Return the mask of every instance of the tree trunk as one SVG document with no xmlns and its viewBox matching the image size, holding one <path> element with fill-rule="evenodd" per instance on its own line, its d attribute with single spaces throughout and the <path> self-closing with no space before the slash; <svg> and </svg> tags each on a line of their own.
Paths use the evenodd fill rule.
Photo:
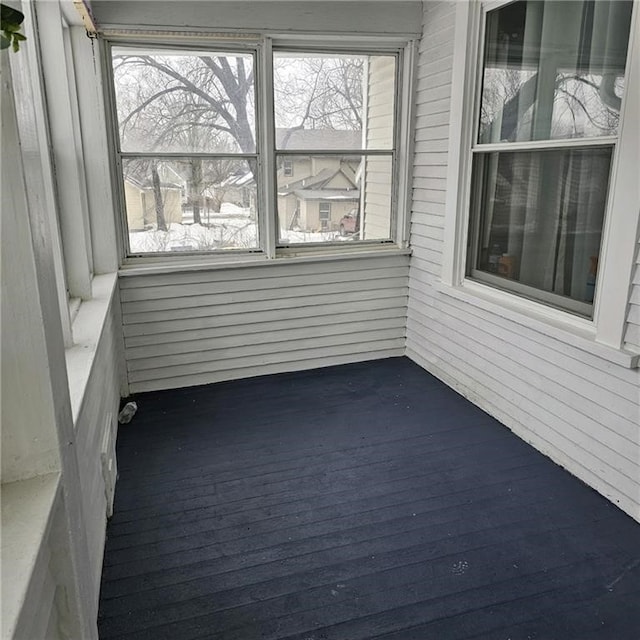
<svg viewBox="0 0 640 640">
<path fill-rule="evenodd" d="M 193 215 L 193 222 L 196 224 L 201 224 L 201 210 L 200 203 L 202 187 L 202 162 L 201 158 L 194 158 L 191 162 L 191 181 L 190 188 L 191 192 L 190 199 L 192 205 Z"/>
<path fill-rule="evenodd" d="M 157 164 L 154 162 L 151 167 L 154 199 L 157 223 L 157 229 L 161 231 L 168 231 L 168 229 L 164 213 L 164 205 L 160 183 L 160 178 L 158 172 Z"/>
<path fill-rule="evenodd" d="M 224 192 L 217 188 L 212 199 L 212 205 L 213 211 L 219 213 L 223 202 L 224 196 Z"/>
</svg>

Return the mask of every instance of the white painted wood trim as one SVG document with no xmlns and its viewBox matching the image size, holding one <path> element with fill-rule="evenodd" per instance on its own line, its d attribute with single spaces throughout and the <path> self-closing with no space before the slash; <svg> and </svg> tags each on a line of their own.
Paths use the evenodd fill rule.
<svg viewBox="0 0 640 640">
<path fill-rule="evenodd" d="M 398 122 L 398 129 L 395 155 L 397 164 L 395 186 L 397 193 L 397 199 L 395 208 L 396 214 L 395 241 L 401 247 L 408 247 L 410 234 L 412 194 L 413 190 L 412 180 L 415 139 L 416 107 L 416 100 L 418 45 L 417 41 L 411 41 L 404 47 L 401 73 L 398 74 L 400 85 L 398 89 L 395 107 Z"/>
<path fill-rule="evenodd" d="M 54 509 L 60 494 L 60 473 L 51 473 L 24 480 L 2 485 L 1 493 L 2 501 L 2 536 L 1 549 L 2 571 L 2 638 L 7 640 L 16 637 L 17 628 L 28 593 L 32 577 L 44 560 L 44 547 L 47 541 Z"/>
<path fill-rule="evenodd" d="M 278 48 L 297 49 L 307 50 L 311 48 L 324 51 L 330 49 L 348 53 L 356 51 L 375 54 L 384 51 L 393 52 L 406 46 L 408 41 L 414 40 L 418 34 L 414 33 L 398 34 L 350 34 L 349 43 L 345 45 L 344 35 L 338 35 L 334 32 L 313 34 L 307 33 L 291 33 L 275 32 L 269 34 Z"/>
<path fill-rule="evenodd" d="M 640 51 L 640 2 L 635 1 L 633 12 L 627 61 L 626 84 L 621 112 L 621 124 L 618 143 L 615 149 L 610 184 L 610 193 L 602 239 L 601 260 L 597 282 L 594 315 L 597 330 L 596 341 L 617 349 L 623 345 L 626 326 L 631 281 L 633 274 L 640 222 L 640 182 L 639 177 L 640 157 Z"/>
<path fill-rule="evenodd" d="M 66 70 L 69 102 L 71 110 L 69 114 L 73 132 L 73 139 L 66 142 L 73 144 L 75 152 L 75 172 L 77 176 L 77 185 L 79 189 L 79 193 L 84 235 L 84 245 L 88 260 L 89 279 L 93 273 L 93 250 L 90 229 L 88 197 L 84 154 L 77 87 L 76 67 L 73 55 L 71 40 L 71 31 L 66 20 L 62 17 L 62 32 L 64 51 L 64 62 Z"/>
<path fill-rule="evenodd" d="M 93 273 L 102 274 L 115 271 L 118 266 L 117 240 L 114 225 L 114 201 L 110 178 L 109 156 L 106 132 L 104 95 L 102 89 L 101 48 L 97 40 L 88 38 L 84 27 L 70 27 L 70 34 L 79 110 L 88 205 L 93 263 Z"/>
<path fill-rule="evenodd" d="M 71 97 L 66 89 L 68 85 L 68 71 L 66 63 L 62 21 L 58 2 L 46 2 L 37 4 L 38 29 L 46 91 L 46 99 L 50 121 L 60 213 L 60 222 L 63 239 L 67 281 L 70 295 L 87 300 L 91 298 L 91 276 L 92 266 L 86 240 L 86 216 L 82 196 L 84 186 L 79 172 L 75 131 L 73 126 Z"/>
<path fill-rule="evenodd" d="M 105 115 L 107 150 L 109 165 L 109 176 L 113 201 L 112 224 L 115 230 L 117 256 L 119 266 L 129 253 L 129 246 L 128 231 L 126 227 L 126 207 L 124 191 L 124 183 L 119 152 L 119 142 L 115 90 L 113 78 L 111 43 L 101 38 L 98 41 L 100 51 L 101 69 L 103 81 L 102 86 L 102 100 L 105 107 Z"/>
<path fill-rule="evenodd" d="M 107 1 L 95 1 L 92 5 L 93 14 L 101 29 L 182 31 L 194 33 L 243 34 L 259 32 L 271 35 L 281 35 L 295 38 L 301 36 L 312 37 L 325 34 L 343 38 L 355 39 L 359 33 L 370 37 L 389 36 L 409 38 L 419 36 L 421 3 L 417 1 L 404 2 L 400 0 L 385 2 L 358 0 L 341 0 L 338 7 L 335 2 L 307 0 L 299 2 L 277 0 L 244 2 L 218 0 L 211 7 L 201 2 L 191 2 L 167 3 L 161 12 L 150 16 L 143 3 L 125 3 L 121 5 Z"/>
<path fill-rule="evenodd" d="M 28 204 L 34 211 L 38 204 L 46 209 L 43 213 L 47 223 L 52 254 L 54 276 L 65 346 L 70 346 L 73 340 L 71 327 L 72 317 L 71 303 L 67 289 L 66 278 L 59 223 L 59 209 L 54 186 L 54 169 L 49 151 L 51 146 L 47 115 L 45 105 L 43 79 L 39 71 L 41 67 L 40 50 L 38 46 L 36 19 L 32 2 L 26 2 L 21 5 L 25 15 L 24 29 L 27 39 L 22 45 L 23 56 L 11 56 L 10 61 L 13 68 L 12 79 L 17 103 L 22 102 L 25 106 L 16 110 L 21 148 L 25 162 L 36 154 L 40 165 L 40 171 L 34 168 L 26 171 L 27 193 L 28 200 L 36 199 Z"/>
<path fill-rule="evenodd" d="M 117 273 L 95 276 L 93 280 L 93 296 L 91 300 L 82 302 L 73 326 L 75 340 L 73 346 L 65 350 L 65 356 L 73 421 L 76 422 L 95 360 L 97 349 L 100 342 L 107 317 L 111 309 L 117 282 Z"/>
<path fill-rule="evenodd" d="M 601 146 L 609 147 L 615 145 L 618 140 L 618 136 L 606 136 L 604 137 L 592 137 L 568 139 L 538 140 L 514 142 L 502 143 L 480 143 L 474 142 L 472 150 L 473 153 L 507 152 L 518 151 L 528 151 L 556 149 L 566 149 L 586 147 L 591 148 Z"/>
<path fill-rule="evenodd" d="M 449 138 L 446 189 L 443 253 L 442 258 L 442 282 L 449 286 L 458 286 L 463 282 L 468 220 L 468 196 L 470 176 L 470 163 L 467 158 L 472 136 L 473 99 L 468 99 L 474 95 L 475 85 L 475 54 L 479 45 L 478 27 L 480 20 L 479 4 L 469 2 L 457 2 L 456 7 L 455 28 L 449 127 Z"/>
<path fill-rule="evenodd" d="M 278 264 L 329 262 L 336 262 L 344 260 L 358 260 L 370 258 L 382 258 L 397 256 L 411 256 L 411 249 L 399 249 L 396 245 L 389 245 L 372 248 L 371 246 L 361 246 L 358 251 L 351 251 L 342 253 L 334 251 L 308 252 L 304 255 L 280 255 L 277 261 L 270 261 L 263 255 L 258 255 L 252 258 L 245 255 L 237 258 L 224 261 L 210 261 L 200 260 L 187 263 L 183 262 L 163 262 L 150 265 L 148 261 L 136 264 L 132 263 L 124 265 L 118 272 L 119 276 L 123 277 L 169 273 L 179 273 L 197 271 L 221 270 L 272 266 Z"/>
<path fill-rule="evenodd" d="M 260 245 L 268 259 L 276 258 L 279 225 L 277 205 L 276 170 L 275 154 L 271 150 L 275 149 L 274 93 L 273 88 L 273 44 L 270 38 L 264 37 L 256 59 L 256 65 L 261 73 L 255 73 L 256 81 L 256 92 L 261 108 L 256 119 L 259 132 L 259 156 L 262 186 L 258 194 L 259 209 L 264 213 L 258 216 L 260 239 Z"/>
</svg>

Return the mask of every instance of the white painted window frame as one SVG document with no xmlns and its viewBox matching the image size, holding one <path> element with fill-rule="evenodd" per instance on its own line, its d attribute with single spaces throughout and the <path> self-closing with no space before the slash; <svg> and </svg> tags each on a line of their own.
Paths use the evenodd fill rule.
<svg viewBox="0 0 640 640">
<path fill-rule="evenodd" d="M 390 237 L 386 239 L 366 240 L 357 240 L 356 247 L 368 246 L 372 247 L 398 243 L 400 229 L 397 224 L 398 212 L 398 199 L 397 194 L 399 185 L 397 168 L 398 162 L 399 131 L 398 122 L 400 118 L 400 88 L 402 80 L 402 61 L 404 50 L 395 46 L 388 49 L 373 48 L 370 44 L 364 43 L 354 47 L 334 44 L 329 47 L 323 40 L 304 40 L 289 41 L 285 44 L 278 42 L 274 45 L 278 52 L 290 54 L 301 53 L 301 54 L 316 53 L 320 56 L 324 54 L 350 55 L 357 54 L 374 56 L 383 55 L 395 57 L 396 63 L 393 127 L 393 144 L 391 149 L 368 149 L 364 143 L 364 126 L 362 149 L 354 150 L 347 149 L 299 150 L 292 149 L 282 150 L 274 149 L 276 158 L 284 156 L 295 157 L 305 157 L 359 155 L 363 158 L 374 157 L 387 157 L 391 158 L 392 186 L 390 197 Z M 288 255 L 318 249 L 322 251 L 331 248 L 348 251 L 354 248 L 351 243 L 347 244 L 340 242 L 296 243 L 289 244 L 281 240 L 277 246 L 277 253 Z M 363 122 L 367 120 L 368 95 L 366 91 L 363 100 Z M 360 188 L 360 210 L 364 212 L 364 203 L 365 197 L 364 188 Z M 275 220 L 277 231 L 280 221 Z M 274 93 L 272 86 L 270 91 Z"/>
<path fill-rule="evenodd" d="M 507 4 L 513 0 L 487 1 L 456 2 L 455 32 L 449 140 L 443 260 L 441 291 L 484 307 L 500 315 L 508 315 L 519 322 L 539 329 L 547 325 L 551 334 L 564 337 L 584 347 L 594 344 L 593 351 L 630 366 L 637 364 L 638 357 L 618 358 L 610 350 L 622 351 L 628 306 L 629 290 L 636 249 L 640 200 L 637 171 L 640 161 L 638 146 L 640 127 L 637 116 L 640 111 L 640 39 L 638 32 L 640 2 L 634 2 L 627 61 L 625 90 L 622 104 L 619 134 L 614 145 L 608 201 L 606 208 L 592 320 L 581 318 L 569 313 L 469 279 L 466 275 L 467 246 L 469 229 L 472 151 L 478 108 L 485 16 L 487 12 Z M 541 142 L 519 143 L 518 148 L 538 148 Z M 483 145 L 483 149 L 490 150 L 491 145 Z M 569 142 L 568 147 L 581 143 Z"/>
<path fill-rule="evenodd" d="M 27 40 L 22 43 L 20 54 L 10 59 L 19 71 L 18 97 L 32 113 L 32 125 L 28 118 L 20 134 L 28 145 L 39 148 L 40 171 L 31 170 L 34 184 L 31 190 L 35 199 L 43 200 L 47 218 L 48 240 L 65 348 L 69 350 L 76 342 L 76 331 L 83 332 L 84 328 L 78 326 L 77 316 L 82 303 L 93 298 L 93 274 L 115 273 L 118 264 L 112 218 L 111 183 L 103 168 L 107 152 L 105 127 L 101 118 L 103 111 L 98 48 L 90 41 L 72 0 L 54 0 L 39 2 L 22 1 L 21 7 L 25 15 L 23 26 Z"/>
<path fill-rule="evenodd" d="M 213 153 L 146 152 L 121 151 L 117 128 L 116 101 L 112 70 L 112 46 L 128 47 L 133 51 L 140 48 L 156 51 L 182 49 L 191 52 L 204 52 L 212 50 L 205 44 L 178 45 L 156 42 L 122 42 L 118 40 L 111 40 L 106 46 L 104 58 L 108 66 L 109 90 L 109 103 L 112 107 L 109 119 L 113 130 L 112 145 L 116 158 L 118 199 L 122 213 L 119 221 L 123 246 L 123 254 L 131 259 L 139 259 L 146 260 L 147 256 L 132 255 L 130 251 L 126 214 L 122 161 L 131 158 L 152 158 L 169 160 L 173 158 L 196 157 L 213 160 L 220 158 L 255 159 L 258 167 L 257 194 L 259 202 L 261 189 L 264 180 L 263 157 L 265 141 L 261 135 L 264 106 L 261 102 L 259 92 L 259 72 L 261 43 L 227 42 L 217 42 L 213 44 L 213 49 L 222 54 L 243 54 L 252 56 L 254 66 L 256 111 L 255 146 L 255 153 Z M 247 249 L 228 249 L 230 254 L 254 253 L 260 249 L 256 248 Z M 258 219 L 258 239 L 262 241 L 265 230 Z M 155 255 L 171 260 L 175 254 L 163 253 Z"/>
<path fill-rule="evenodd" d="M 74 66 L 72 57 L 69 27 L 62 13 L 59 1 L 36 4 L 37 20 L 48 117 L 50 126 L 52 153 L 55 166 L 55 177 L 66 279 L 70 299 L 89 300 L 92 294 L 91 285 L 93 274 L 93 262 L 85 177 Z M 72 305 L 73 311 L 78 305 Z"/>
<path fill-rule="evenodd" d="M 140 32 L 130 35 L 123 32 L 109 37 L 101 42 L 105 91 L 106 114 L 110 151 L 115 169 L 112 182 L 115 196 L 120 257 L 122 268 L 157 265 L 165 267 L 173 264 L 202 265 L 204 269 L 229 261 L 285 258 L 319 252 L 342 254 L 393 248 L 407 250 L 409 236 L 413 145 L 415 80 L 417 60 L 417 41 L 405 37 L 353 36 L 345 48 L 344 36 L 297 34 L 277 34 L 234 38 L 232 34 L 222 38 L 205 34 L 195 36 L 176 33 L 159 40 L 152 35 L 142 38 Z M 192 255 L 155 254 L 131 256 L 128 250 L 128 234 L 118 139 L 115 99 L 111 65 L 111 46 L 166 46 L 169 41 L 171 48 L 216 48 L 227 51 L 240 48 L 255 52 L 256 68 L 256 142 L 261 181 L 258 190 L 258 206 L 259 250 L 226 250 L 222 252 L 196 252 Z M 325 51 L 331 53 L 397 55 L 394 146 L 394 175 L 391 207 L 392 225 L 391 240 L 308 244 L 278 246 L 277 230 L 276 159 L 275 137 L 273 82 L 273 47 L 282 50 Z M 309 150 L 290 155 L 310 154 Z"/>
</svg>

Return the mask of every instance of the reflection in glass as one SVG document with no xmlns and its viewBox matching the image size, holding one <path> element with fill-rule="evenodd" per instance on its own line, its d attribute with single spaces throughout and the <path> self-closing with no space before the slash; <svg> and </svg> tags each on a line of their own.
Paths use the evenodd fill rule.
<svg viewBox="0 0 640 640">
<path fill-rule="evenodd" d="M 387 240 L 391 238 L 391 188 L 392 156 L 277 155 L 277 199 L 280 243 L 286 245 L 293 244 L 327 242 L 350 242 L 358 240 Z"/>
<path fill-rule="evenodd" d="M 396 61 L 395 56 L 377 56 L 279 52 L 274 54 L 274 99 L 276 134 L 276 148 L 280 150 L 334 150 L 393 149 Z"/>
<path fill-rule="evenodd" d="M 612 148 L 596 148 L 529 152 L 507 152 L 476 154 L 473 172 L 473 192 L 480 196 L 473 215 L 478 216 L 475 243 L 475 270 L 501 277 L 505 282 L 510 281 L 585 303 L 593 302 L 595 282 L 607 193 Z"/>
<path fill-rule="evenodd" d="M 479 135 L 479 143 L 486 143 L 575 138 L 613 135 L 617 133 L 621 101 L 624 87 L 624 75 L 633 1 L 555 1 L 521 0 L 487 13 L 487 20 Z"/>
<path fill-rule="evenodd" d="M 258 247 L 258 233 L 256 213 L 257 188 L 256 183 L 256 161 L 231 158 L 204 159 L 197 157 L 175 159 L 141 158 L 123 159 L 124 192 L 131 254 L 184 251 L 210 251 L 224 249 L 251 249 Z"/>
<path fill-rule="evenodd" d="M 192 153 L 255 153 L 255 88 L 252 55 L 234 53 L 153 51 L 118 47 L 113 49 L 113 70 L 121 150 L 125 152 Z"/>
</svg>

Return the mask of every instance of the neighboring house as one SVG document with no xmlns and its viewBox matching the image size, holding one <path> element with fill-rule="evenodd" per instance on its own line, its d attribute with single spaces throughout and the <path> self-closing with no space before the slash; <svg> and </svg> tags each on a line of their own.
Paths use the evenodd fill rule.
<svg viewBox="0 0 640 640">
<path fill-rule="evenodd" d="M 313 158 L 307 163 L 302 161 L 297 164 L 298 173 L 303 173 L 306 168 L 306 164 L 310 165 L 311 174 L 294 182 L 282 184 L 278 189 L 278 209 L 281 219 L 288 229 L 297 228 L 308 231 L 335 231 L 339 229 L 340 219 L 352 209 L 358 206 L 360 193 L 356 183 L 353 163 L 336 158 Z"/>
<path fill-rule="evenodd" d="M 172 166 L 164 162 L 160 162 L 158 168 L 166 224 L 177 223 L 190 224 L 194 222 L 194 205 L 199 206 L 202 223 L 206 225 L 208 220 L 213 213 L 219 213 L 223 203 L 230 203 L 239 208 L 256 212 L 256 192 L 255 179 L 252 173 L 237 172 L 217 183 L 208 182 L 194 193 L 190 191 L 189 177 L 191 170 L 188 164 L 176 163 Z M 155 195 L 151 177 L 142 164 L 139 168 L 129 169 L 124 181 L 124 193 L 129 231 L 143 231 L 157 226 L 157 216 L 155 204 Z"/>
<path fill-rule="evenodd" d="M 280 156 L 277 177 L 278 209 L 281 225 L 289 229 L 298 229 L 304 231 L 338 231 L 341 218 L 360 203 L 359 179 L 360 175 L 360 160 L 357 156 L 313 154 L 313 151 L 344 149 L 359 149 L 362 145 L 362 135 L 361 131 L 301 129 L 276 129 L 276 142 L 279 149 L 309 150 L 311 155 L 298 155 Z"/>
<path fill-rule="evenodd" d="M 130 231 L 143 231 L 157 224 L 156 201 L 152 185 L 139 183 L 135 178 L 130 177 L 124 181 L 124 192 L 128 223 Z M 175 185 L 171 186 L 162 184 L 161 189 L 166 224 L 182 223 L 182 190 Z"/>
<path fill-rule="evenodd" d="M 219 207 L 222 201 L 227 202 L 254 213 L 257 209 L 256 186 L 255 178 L 252 172 L 239 172 L 234 174 L 219 184 L 206 189 L 204 194 L 207 198 L 207 202 L 212 202 Z"/>
</svg>

